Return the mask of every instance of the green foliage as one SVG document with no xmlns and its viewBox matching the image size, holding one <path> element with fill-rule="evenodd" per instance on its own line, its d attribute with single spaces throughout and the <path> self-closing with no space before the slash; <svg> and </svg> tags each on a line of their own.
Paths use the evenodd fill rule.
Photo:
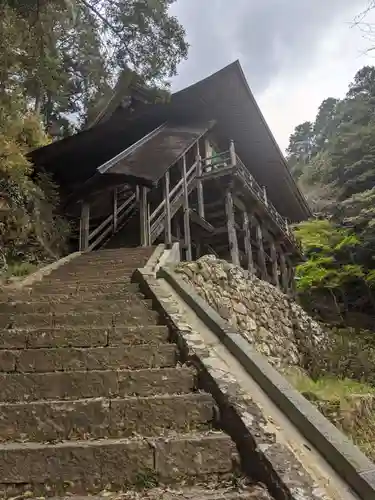
<svg viewBox="0 0 375 500">
<path fill-rule="evenodd" d="M 375 244 L 375 89 L 375 67 L 365 66 L 355 76 L 344 99 L 329 98 L 323 101 L 313 123 L 307 122 L 297 126 L 290 138 L 288 157 L 291 171 L 311 206 L 321 220 L 304 224 L 296 230 L 307 253 L 307 261 L 299 267 L 299 287 L 306 294 L 311 290 L 334 290 L 336 298 L 344 310 L 359 307 L 358 293 L 361 289 L 362 299 L 361 309 L 375 315 L 375 300 L 369 289 L 374 289 L 373 270 L 375 266 L 374 252 Z M 300 149 L 301 142 L 309 147 L 307 151 Z M 333 262 L 326 262 L 325 258 L 333 258 Z"/>
<path fill-rule="evenodd" d="M 353 263 L 345 263 L 350 256 L 351 251 L 360 243 L 356 235 L 343 228 L 337 227 L 331 222 L 327 220 L 312 220 L 299 224 L 295 229 L 295 233 L 301 244 L 307 258 L 305 262 L 297 266 L 297 288 L 302 291 L 307 291 L 311 289 L 328 289 L 332 290 L 340 289 L 347 284 L 349 284 L 356 280 L 362 280 L 364 276 L 364 271 L 361 265 Z"/>
<path fill-rule="evenodd" d="M 33 264 L 47 259 L 54 260 L 65 250 L 65 242 L 69 229 L 66 223 L 56 212 L 58 201 L 58 193 L 52 182 L 45 176 L 41 175 L 32 180 L 32 168 L 25 156 L 29 149 L 48 143 L 48 138 L 43 131 L 41 121 L 36 115 L 29 113 L 22 115 L 21 99 L 14 95 L 13 106 L 9 107 L 1 106 L 0 119 L 0 197 L 5 200 L 7 206 L 0 211 L 0 272 L 8 272 L 8 268 L 16 270 L 20 268 L 20 261 L 26 269 L 28 262 Z"/>
</svg>

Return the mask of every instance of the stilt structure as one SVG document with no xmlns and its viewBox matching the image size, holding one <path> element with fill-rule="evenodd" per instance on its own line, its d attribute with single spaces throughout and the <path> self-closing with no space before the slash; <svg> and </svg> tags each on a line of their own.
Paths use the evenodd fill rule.
<svg viewBox="0 0 375 500">
<path fill-rule="evenodd" d="M 301 251 L 288 226 L 287 218 L 295 223 L 310 216 L 307 204 L 297 187 L 244 79 L 241 68 L 237 62 L 208 78 L 172 96 L 170 102 L 163 104 L 142 103 L 131 110 L 118 107 L 112 114 L 88 130 L 33 152 L 30 157 L 36 167 L 50 172 L 61 188 L 66 216 L 79 227 L 77 246 L 82 250 L 94 250 L 104 246 L 147 246 L 164 243 L 170 247 L 174 241 L 181 241 L 183 258 L 189 260 L 210 253 L 239 265 L 288 293 L 293 293 L 293 267 L 301 256 Z M 65 168 L 76 163 L 77 168 Z"/>
</svg>

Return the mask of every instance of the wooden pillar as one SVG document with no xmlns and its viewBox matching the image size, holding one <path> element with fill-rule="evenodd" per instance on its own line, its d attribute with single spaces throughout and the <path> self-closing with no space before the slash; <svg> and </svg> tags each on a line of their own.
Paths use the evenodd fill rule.
<svg viewBox="0 0 375 500">
<path fill-rule="evenodd" d="M 238 244 L 235 225 L 235 220 L 233 200 L 232 194 L 229 189 L 226 194 L 226 209 L 227 225 L 229 244 L 231 255 L 231 259 L 233 264 L 238 265 L 240 264 L 239 255 Z"/>
<path fill-rule="evenodd" d="M 204 203 L 203 186 L 202 181 L 198 179 L 197 186 L 198 209 L 198 214 L 199 212 L 200 217 L 204 218 Z M 197 141 L 197 153 L 196 157 L 197 167 L 197 174 L 198 178 L 203 175 L 202 174 L 202 163 L 199 148 L 199 141 Z"/>
<path fill-rule="evenodd" d="M 184 155 L 182 159 L 182 168 L 183 190 L 184 197 L 183 200 L 183 208 L 184 230 L 184 239 L 186 254 L 186 260 L 191 261 L 192 259 L 191 239 L 190 228 L 190 221 L 189 202 L 188 189 L 187 185 L 186 172 L 186 156 Z"/>
<path fill-rule="evenodd" d="M 149 246 L 148 227 L 148 211 L 147 194 L 148 188 L 143 186 L 140 189 L 140 240 L 141 246 Z"/>
<path fill-rule="evenodd" d="M 170 194 L 170 175 L 169 170 L 165 174 L 163 180 L 163 194 L 165 202 L 165 243 L 169 248 L 172 244 L 172 240 L 171 219 Z"/>
<path fill-rule="evenodd" d="M 288 293 L 288 271 L 287 267 L 285 254 L 282 248 L 280 246 L 279 251 L 280 265 L 281 277 L 281 281 L 282 289 L 284 293 Z"/>
<path fill-rule="evenodd" d="M 271 241 L 270 246 L 270 251 L 272 270 L 272 279 L 273 283 L 276 287 L 280 288 L 279 276 L 278 275 L 278 270 L 277 253 L 274 241 Z"/>
<path fill-rule="evenodd" d="M 257 220 L 256 223 L 256 238 L 257 244 L 258 264 L 260 269 L 261 275 L 261 279 L 266 280 L 268 279 L 267 271 L 263 241 L 263 237 L 262 230 L 261 226 Z"/>
<path fill-rule="evenodd" d="M 89 223 L 90 211 L 90 207 L 89 203 L 83 201 L 81 207 L 80 226 L 79 249 L 80 251 L 84 251 L 88 249 L 89 243 Z"/>
<path fill-rule="evenodd" d="M 117 220 L 118 202 L 118 198 L 117 193 L 118 191 L 116 186 L 113 191 L 113 233 L 115 233 L 117 229 Z"/>
<path fill-rule="evenodd" d="M 252 253 L 251 238 L 249 222 L 249 217 L 246 211 L 244 212 L 243 213 L 243 223 L 244 239 L 244 243 L 247 260 L 247 268 L 252 274 L 254 271 L 254 266 Z"/>
<path fill-rule="evenodd" d="M 231 140 L 230 143 L 229 154 L 230 152 L 230 160 L 231 166 L 235 166 L 237 162 L 236 157 L 235 146 L 233 140 Z"/>
</svg>

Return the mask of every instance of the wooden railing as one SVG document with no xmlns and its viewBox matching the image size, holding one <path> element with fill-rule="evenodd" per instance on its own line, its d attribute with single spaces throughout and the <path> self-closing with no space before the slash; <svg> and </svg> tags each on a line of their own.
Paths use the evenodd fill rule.
<svg viewBox="0 0 375 500">
<path fill-rule="evenodd" d="M 150 216 L 150 243 L 152 244 L 163 231 L 165 228 L 167 199 L 164 199 Z M 184 194 L 183 178 L 182 178 L 169 193 L 170 217 L 173 217 L 178 210 L 182 206 Z M 198 164 L 196 160 L 186 173 L 186 181 L 189 193 L 196 187 L 197 175 L 197 168 Z"/>
<path fill-rule="evenodd" d="M 293 234 L 290 230 L 287 219 L 281 216 L 268 197 L 265 187 L 261 187 L 235 152 L 233 144 L 232 144 L 230 149 L 208 158 L 202 159 L 202 174 L 208 174 L 227 168 L 236 168 L 236 174 L 251 192 L 256 199 L 261 203 L 274 221 L 279 227 L 298 248 L 299 245 Z"/>
<path fill-rule="evenodd" d="M 130 193 L 128 197 L 119 205 L 117 205 L 117 192 L 115 189 L 114 194 L 114 209 L 112 213 L 93 230 L 90 233 L 89 228 L 90 208 L 88 203 L 83 203 L 82 208 L 80 226 L 80 232 L 79 251 L 90 251 L 97 248 L 112 234 L 119 230 L 130 214 L 136 207 L 136 193 Z"/>
</svg>

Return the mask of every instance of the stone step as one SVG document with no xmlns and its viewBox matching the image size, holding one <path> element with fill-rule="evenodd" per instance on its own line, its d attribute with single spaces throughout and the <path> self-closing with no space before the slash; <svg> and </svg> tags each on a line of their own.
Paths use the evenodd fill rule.
<svg viewBox="0 0 375 500">
<path fill-rule="evenodd" d="M 144 295 L 140 293 L 138 287 L 136 291 L 132 292 L 125 291 L 122 289 L 111 291 L 109 288 L 105 293 L 90 292 L 92 291 L 82 292 L 73 290 L 71 294 L 54 290 L 47 294 L 33 291 L 27 294 L 18 294 L 11 297 L 6 297 L 4 302 L 8 303 L 11 302 L 25 302 L 29 303 L 40 302 L 48 302 L 52 304 L 56 304 L 60 302 L 64 302 L 74 304 L 79 300 L 83 302 L 90 303 L 97 301 L 116 301 L 131 302 L 133 301 L 138 302 L 144 300 Z"/>
<path fill-rule="evenodd" d="M 114 296 L 125 297 L 139 294 L 139 285 L 134 283 L 110 283 L 84 284 L 76 283 L 72 285 L 52 284 L 47 284 L 43 281 L 34 285 L 32 289 L 25 290 L 14 295 L 14 297 L 22 297 L 26 296 L 37 297 L 51 297 L 52 299 L 55 297 L 75 297 L 78 295 L 82 297 L 82 299 L 90 297 L 95 298 L 101 295 L 105 295 L 110 298 Z"/>
<path fill-rule="evenodd" d="M 32 327 L 49 327 L 82 326 L 87 325 L 96 326 L 107 326 L 105 327 L 119 326 L 157 324 L 159 317 L 158 313 L 148 309 L 144 306 L 134 306 L 122 312 L 98 312 L 52 313 L 47 314 L 29 313 L 22 314 L 18 313 L 12 315 L 0 313 L 0 328 L 9 329 Z"/>
<path fill-rule="evenodd" d="M 126 285 L 131 284 L 131 276 L 125 276 L 116 272 L 115 274 L 107 276 L 101 276 L 100 274 L 95 276 L 83 276 L 78 277 L 74 275 L 56 278 L 54 278 L 50 275 L 46 276 L 41 283 L 45 285 L 68 286 L 78 287 L 82 285 L 89 285 L 118 283 Z"/>
<path fill-rule="evenodd" d="M 134 257 L 143 258 L 151 256 L 155 248 L 156 247 L 133 247 L 129 248 L 122 247 L 118 248 L 103 248 L 99 250 L 84 253 L 74 259 L 75 260 L 85 258 L 93 258 L 105 256 L 112 256 L 119 257 L 117 256 L 128 257 Z"/>
<path fill-rule="evenodd" d="M 89 262 L 77 262 L 79 263 L 73 261 L 62 266 L 51 272 L 52 273 L 48 275 L 52 277 L 58 276 L 62 274 L 69 273 L 79 274 L 80 275 L 86 273 L 98 274 L 101 272 L 110 273 L 116 271 L 120 272 L 125 275 L 131 275 L 136 268 L 136 264 L 125 265 L 117 262 L 111 263 L 103 262 L 99 264 L 96 262 L 91 263 Z"/>
<path fill-rule="evenodd" d="M 102 278 L 106 280 L 117 281 L 118 277 L 122 277 L 129 280 L 134 273 L 135 267 L 125 269 L 119 266 L 115 266 L 110 269 L 107 269 L 100 265 L 87 267 L 78 271 L 70 268 L 63 269 L 63 268 L 48 275 L 49 280 L 65 281 L 70 280 L 82 280 Z"/>
<path fill-rule="evenodd" d="M 215 413 L 215 406 L 211 395 L 200 393 L 191 394 L 141 397 L 133 397 L 113 399 L 104 398 L 88 399 L 81 399 L 73 401 L 56 401 L 8 404 L 0 404 L 0 441 L 39 441 L 81 440 L 113 437 L 129 437 L 140 435 L 147 437 L 152 436 L 165 435 L 171 432 L 189 432 L 193 430 L 207 430 L 214 419 Z"/>
<path fill-rule="evenodd" d="M 17 349 L 34 348 L 57 347 L 89 347 L 112 346 L 165 343 L 169 337 L 169 332 L 167 327 L 162 325 L 144 325 L 140 326 L 123 326 L 110 328 L 102 327 L 76 327 L 54 328 L 42 328 L 32 329 L 28 328 L 3 330 L 0 331 L 0 349 Z"/>
<path fill-rule="evenodd" d="M 202 478 L 232 473 L 232 458 L 236 452 L 230 438 L 221 432 L 201 434 L 197 433 L 177 435 L 166 438 L 107 439 L 91 441 L 68 441 L 52 444 L 26 443 L 3 443 L 0 447 L 0 487 L 31 485 L 31 491 L 48 492 L 49 497 L 52 493 L 95 493 L 110 485 L 111 489 L 127 487 L 132 484 L 138 485 L 141 479 L 156 478 L 165 483 L 174 483 L 181 478 Z"/>
<path fill-rule="evenodd" d="M 0 373 L 0 400 L 4 402 L 15 402 L 57 399 L 81 399 L 103 397 L 122 397 L 131 395 L 144 396 L 160 394 L 177 394 L 187 393 L 193 390 L 195 386 L 195 373 L 192 369 L 184 367 L 132 370 L 117 370 L 60 372 L 38 373 Z"/>
<path fill-rule="evenodd" d="M 0 372 L 41 373 L 46 372 L 69 371 L 124 369 L 158 368 L 175 366 L 177 361 L 177 347 L 173 344 L 162 344 L 156 345 L 145 344 L 123 347 L 99 347 L 77 348 L 65 347 L 12 350 L 0 350 Z"/>
<path fill-rule="evenodd" d="M 93 496 L 83 496 L 55 497 L 50 500 L 273 500 L 274 498 L 263 485 L 255 485 L 240 487 L 230 486 L 226 487 L 214 483 L 201 486 L 192 486 L 190 487 L 184 486 L 180 488 L 162 487 L 155 487 L 142 490 L 128 490 L 119 494 L 106 491 L 101 494 Z M 234 476 L 232 482 L 235 483 L 236 479 Z"/>
<path fill-rule="evenodd" d="M 135 308 L 144 307 L 149 310 L 152 305 L 152 301 L 145 300 L 135 296 L 130 296 L 118 300 L 100 299 L 89 301 L 79 301 L 78 296 L 75 300 L 65 301 L 41 301 L 15 300 L 12 302 L 0 302 L 0 314 L 20 314 L 29 313 L 44 314 L 55 313 L 98 312 L 112 312 L 119 313 L 125 310 L 129 310 Z"/>
</svg>

